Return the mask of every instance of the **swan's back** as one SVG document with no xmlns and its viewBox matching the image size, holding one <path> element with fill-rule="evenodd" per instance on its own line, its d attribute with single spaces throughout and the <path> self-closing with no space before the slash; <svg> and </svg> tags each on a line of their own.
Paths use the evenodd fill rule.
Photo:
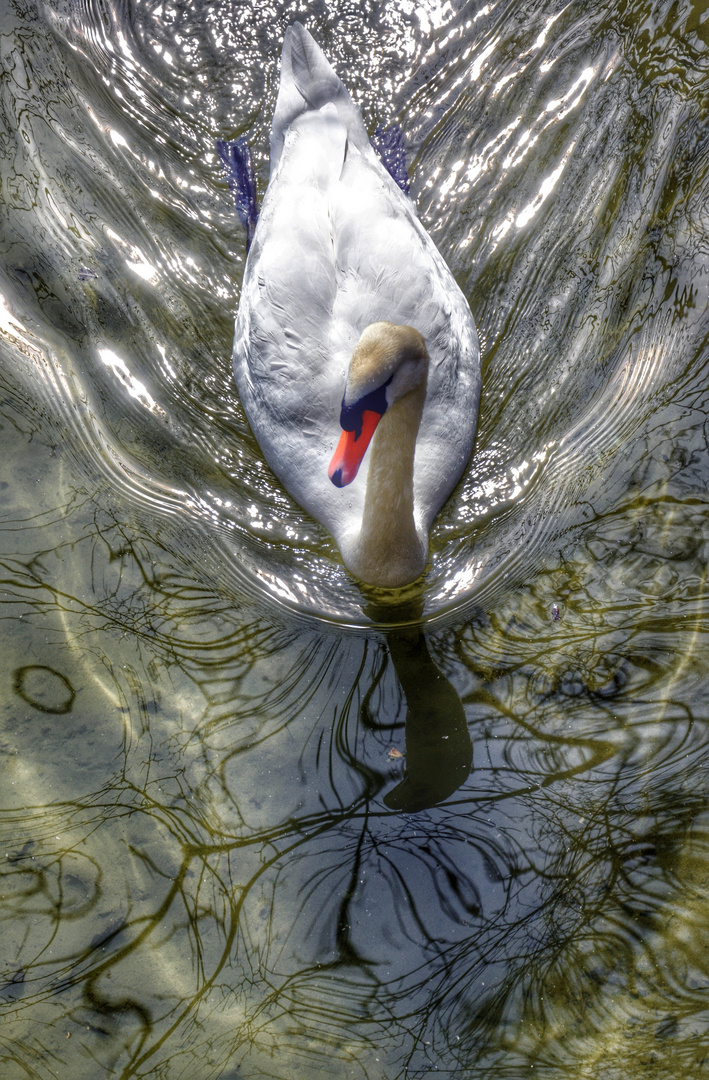
<svg viewBox="0 0 709 1080">
<path fill-rule="evenodd" d="M 324 106 L 334 107 L 337 116 L 346 131 L 348 140 L 362 153 L 373 153 L 358 110 L 344 85 L 335 73 L 319 47 L 301 24 L 295 23 L 287 28 L 282 49 L 279 88 L 270 141 L 271 163 L 271 180 L 277 171 L 285 139 L 289 129 L 300 116 L 307 112 L 316 112 Z"/>
<path fill-rule="evenodd" d="M 387 321 L 416 327 L 425 339 L 431 359 L 426 403 L 416 448 L 414 475 L 416 524 L 424 533 L 460 477 L 472 450 L 480 385 L 478 340 L 469 307 L 439 253 L 419 223 L 411 203 L 388 174 L 372 148 L 356 105 L 308 32 L 296 22 L 287 30 L 282 55 L 280 84 L 271 139 L 271 175 L 246 267 L 233 347 L 235 374 L 245 411 L 269 465 L 293 496 L 332 532 L 339 545 L 361 524 L 366 468 L 347 489 L 337 489 L 328 480 L 327 467 L 340 434 L 339 415 L 349 361 L 364 327 L 374 322 Z"/>
</svg>

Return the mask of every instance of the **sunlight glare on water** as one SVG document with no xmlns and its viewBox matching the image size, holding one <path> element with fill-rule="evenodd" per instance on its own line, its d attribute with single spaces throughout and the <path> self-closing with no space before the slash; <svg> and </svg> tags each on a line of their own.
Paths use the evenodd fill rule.
<svg viewBox="0 0 709 1080">
<path fill-rule="evenodd" d="M 709 1063 L 707 688 L 707 288 L 709 284 L 709 20 L 701 5 L 510 3 L 263 4 L 4 0 L 1 30 L 0 422 L 4 657 L 0 730 L 1 1079 L 310 1080 L 429 1080 L 434 1077 L 694 1080 Z M 309 27 L 360 105 L 367 128 L 400 123 L 417 211 L 469 300 L 483 343 L 483 393 L 474 456 L 432 531 L 432 559 L 423 583 L 388 606 L 345 574 L 335 544 L 273 478 L 249 429 L 231 375 L 231 346 L 246 246 L 214 144 L 246 135 L 263 197 L 282 34 L 296 17 Z"/>
</svg>

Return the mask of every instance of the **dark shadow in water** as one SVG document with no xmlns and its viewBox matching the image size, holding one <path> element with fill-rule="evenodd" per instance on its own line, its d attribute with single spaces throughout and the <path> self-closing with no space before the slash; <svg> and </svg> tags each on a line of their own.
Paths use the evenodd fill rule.
<svg viewBox="0 0 709 1080">
<path fill-rule="evenodd" d="M 473 748 L 462 703 L 456 689 L 431 657 L 421 623 L 414 622 L 385 631 L 388 648 L 406 703 L 405 735 L 406 755 L 406 777 L 384 797 L 384 803 L 390 809 L 407 813 L 418 812 L 441 803 L 461 787 L 472 770 Z M 423 605 L 407 605 L 405 612 L 399 607 L 388 609 L 371 603 L 367 608 L 367 614 L 378 622 L 408 619 L 420 619 Z"/>
</svg>

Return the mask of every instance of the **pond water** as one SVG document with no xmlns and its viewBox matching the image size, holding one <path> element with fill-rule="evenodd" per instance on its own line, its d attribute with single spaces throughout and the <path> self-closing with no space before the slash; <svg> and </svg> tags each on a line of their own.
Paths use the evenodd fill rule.
<svg viewBox="0 0 709 1080">
<path fill-rule="evenodd" d="M 401 0 L 333 3 L 154 0 L 2 0 L 0 352 L 2 635 L 0 678 L 0 1076 L 5 1080 L 159 1080 L 568 1078 L 709 1077 L 709 804 L 707 421 L 709 341 L 709 7 L 704 3 Z M 263 195 L 282 34 L 295 17 L 306 23 L 360 104 L 367 126 L 401 124 L 417 210 L 469 300 L 483 343 L 483 395 L 474 458 L 432 531 L 432 561 L 422 587 L 392 610 L 346 575 L 333 541 L 290 499 L 264 465 L 233 386 L 230 352 L 246 248 L 214 141 L 247 135 Z"/>
</svg>

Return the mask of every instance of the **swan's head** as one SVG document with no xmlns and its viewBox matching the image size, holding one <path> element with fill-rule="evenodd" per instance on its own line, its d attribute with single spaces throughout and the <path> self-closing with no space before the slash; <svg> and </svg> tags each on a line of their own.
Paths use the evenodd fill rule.
<svg viewBox="0 0 709 1080">
<path fill-rule="evenodd" d="M 331 481 L 338 487 L 346 486 L 354 480 L 377 425 L 388 408 L 410 392 L 426 384 L 429 358 L 423 336 L 412 327 L 384 322 L 378 322 L 366 326 L 352 355 L 340 416 L 340 423 L 343 431 L 328 470 Z"/>
</svg>

